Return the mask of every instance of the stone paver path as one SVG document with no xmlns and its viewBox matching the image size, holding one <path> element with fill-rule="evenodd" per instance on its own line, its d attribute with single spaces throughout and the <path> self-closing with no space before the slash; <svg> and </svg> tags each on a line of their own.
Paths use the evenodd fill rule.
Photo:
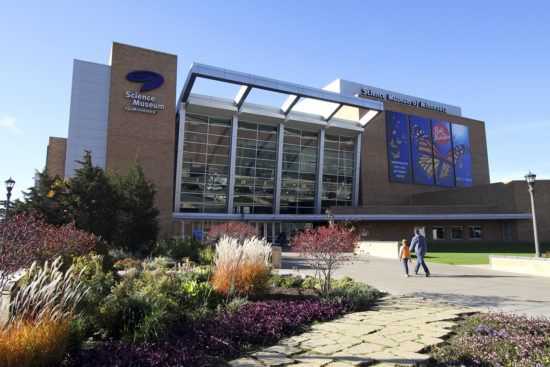
<svg viewBox="0 0 550 367">
<path fill-rule="evenodd" d="M 420 353 L 424 348 L 444 342 L 441 338 L 450 333 L 450 329 L 454 324 L 451 320 L 458 318 L 461 314 L 475 312 L 472 308 L 456 306 L 429 300 L 404 296 L 385 296 L 369 311 L 352 313 L 329 322 L 313 325 L 312 330 L 303 334 L 281 340 L 278 345 L 267 348 L 259 352 L 252 354 L 250 358 L 242 358 L 229 362 L 229 365 L 238 367 L 257 366 L 284 366 L 288 365 L 306 367 L 345 367 L 366 365 L 383 366 L 412 366 L 430 358 L 427 354 Z"/>
</svg>

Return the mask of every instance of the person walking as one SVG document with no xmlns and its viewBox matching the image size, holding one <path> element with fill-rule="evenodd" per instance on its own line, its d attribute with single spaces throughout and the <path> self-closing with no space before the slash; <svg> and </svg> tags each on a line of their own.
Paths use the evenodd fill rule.
<svg viewBox="0 0 550 367">
<path fill-rule="evenodd" d="M 417 258 L 417 263 L 414 269 L 416 275 L 418 275 L 418 271 L 421 265 L 423 267 L 426 277 L 430 277 L 430 272 L 426 264 L 425 265 L 424 257 L 427 251 L 427 246 L 425 237 L 420 234 L 418 228 L 414 228 L 414 236 L 411 243 L 410 251 L 415 251 Z"/>
<path fill-rule="evenodd" d="M 402 261 L 404 266 L 405 272 L 405 277 L 409 277 L 408 261 L 409 262 L 413 262 L 410 258 L 410 253 L 408 244 L 406 239 L 402 239 L 402 246 L 400 247 L 399 254 L 399 261 Z"/>
</svg>

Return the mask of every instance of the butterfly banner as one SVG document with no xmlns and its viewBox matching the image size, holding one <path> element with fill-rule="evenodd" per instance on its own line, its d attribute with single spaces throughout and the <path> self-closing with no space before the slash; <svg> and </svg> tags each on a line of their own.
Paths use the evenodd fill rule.
<svg viewBox="0 0 550 367">
<path fill-rule="evenodd" d="M 410 115 L 410 134 L 413 169 L 413 180 L 415 184 L 434 185 L 434 166 L 432 150 L 432 139 L 429 119 L 421 117 Z"/>
<path fill-rule="evenodd" d="M 432 120 L 432 129 L 433 151 L 434 168 L 435 184 L 439 186 L 454 186 L 453 152 L 450 129 L 450 123 L 436 120 Z"/>
<path fill-rule="evenodd" d="M 389 174 L 390 182 L 407 183 L 411 183 L 412 179 L 410 149 L 408 119 L 406 114 L 390 111 L 386 111 L 387 138 Z"/>
<path fill-rule="evenodd" d="M 454 167 L 456 186 L 459 187 L 472 186 L 473 182 L 471 162 L 471 157 L 469 137 L 469 130 L 468 126 L 457 124 L 452 124 L 453 151 Z"/>
</svg>

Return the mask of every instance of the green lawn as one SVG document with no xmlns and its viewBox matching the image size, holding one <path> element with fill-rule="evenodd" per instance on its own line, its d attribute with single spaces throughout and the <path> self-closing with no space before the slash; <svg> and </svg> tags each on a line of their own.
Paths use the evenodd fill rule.
<svg viewBox="0 0 550 367">
<path fill-rule="evenodd" d="M 489 255 L 527 256 L 534 256 L 535 249 L 534 244 L 480 244 L 482 243 L 474 244 L 438 243 L 429 242 L 428 247 L 428 252 L 425 258 L 426 262 L 441 263 L 455 265 L 489 264 Z M 541 244 L 541 252 L 543 255 L 550 250 L 550 243 Z"/>
</svg>

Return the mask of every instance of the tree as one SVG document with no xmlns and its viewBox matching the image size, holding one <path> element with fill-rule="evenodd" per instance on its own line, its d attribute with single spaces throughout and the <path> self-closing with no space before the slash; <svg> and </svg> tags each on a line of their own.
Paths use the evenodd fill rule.
<svg viewBox="0 0 550 367">
<path fill-rule="evenodd" d="M 158 219 L 159 211 L 154 206 L 155 189 L 153 184 L 146 180 L 143 170 L 137 157 L 125 176 L 121 178 L 117 177 L 117 189 L 120 200 L 120 204 L 117 216 L 117 227 L 113 241 L 116 245 L 133 252 L 140 250 L 147 251 L 151 249 L 156 239 L 159 229 Z"/>
<path fill-rule="evenodd" d="M 39 178 L 39 183 L 38 187 L 31 187 L 28 192 L 24 193 L 25 202 L 17 201 L 15 207 L 12 213 L 15 214 L 23 212 L 35 212 L 40 213 L 42 219 L 48 223 L 56 225 L 70 223 L 72 220 L 71 212 L 69 210 L 69 202 L 70 198 L 69 187 L 69 179 L 62 179 L 58 176 L 52 177 L 45 171 L 43 172 L 38 172 Z"/>
<path fill-rule="evenodd" d="M 91 156 L 91 151 L 86 151 L 82 161 L 77 162 L 81 164 L 81 168 L 75 170 L 75 176 L 70 180 L 69 191 L 70 196 L 69 203 L 70 210 L 76 227 L 98 235 L 111 244 L 116 228 L 116 223 L 117 213 L 119 206 L 119 200 L 115 186 L 109 179 L 102 168 L 92 165 Z"/>
<path fill-rule="evenodd" d="M 299 232 L 291 240 L 290 245 L 292 251 L 300 254 L 312 268 L 316 270 L 316 277 L 318 277 L 322 293 L 329 294 L 331 287 L 331 278 L 335 270 L 345 263 L 350 260 L 357 245 L 357 235 L 352 228 L 348 229 L 340 226 L 331 221 L 329 226 L 318 227 L 312 230 L 307 229 L 303 232 Z"/>
</svg>

